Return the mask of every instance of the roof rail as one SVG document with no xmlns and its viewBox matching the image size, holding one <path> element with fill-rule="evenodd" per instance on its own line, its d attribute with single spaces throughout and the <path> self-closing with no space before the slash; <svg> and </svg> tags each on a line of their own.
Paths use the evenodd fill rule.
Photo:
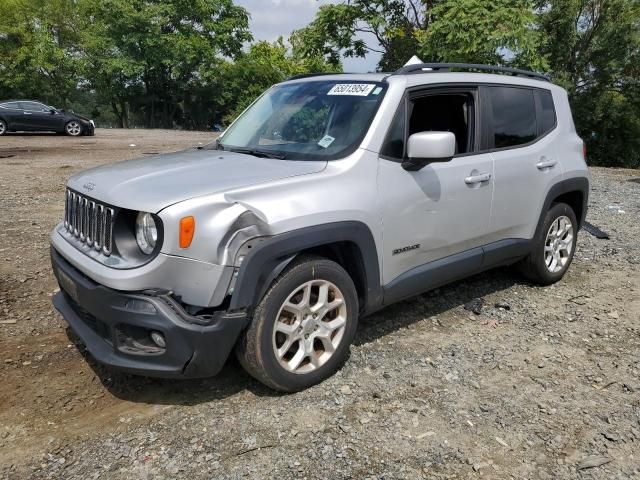
<svg viewBox="0 0 640 480">
<path fill-rule="evenodd" d="M 306 78 L 319 76 L 334 75 L 341 74 L 341 72 L 322 72 L 320 73 L 309 73 L 299 74 L 289 77 L 284 81 L 288 81 Z"/>
<path fill-rule="evenodd" d="M 422 73 L 441 72 L 448 72 L 452 69 L 475 70 L 479 71 L 496 72 L 537 79 L 550 82 L 550 79 L 545 75 L 530 71 L 507 67 L 478 64 L 454 63 L 423 63 L 404 66 L 394 72 L 392 75 L 402 75 Z"/>
</svg>

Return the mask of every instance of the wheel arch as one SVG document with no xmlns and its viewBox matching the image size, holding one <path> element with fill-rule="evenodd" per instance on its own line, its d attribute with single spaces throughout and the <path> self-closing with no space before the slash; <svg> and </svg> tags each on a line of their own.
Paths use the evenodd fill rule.
<svg viewBox="0 0 640 480">
<path fill-rule="evenodd" d="M 535 235 L 539 233 L 543 223 L 546 212 L 556 203 L 566 203 L 573 209 L 578 221 L 577 231 L 581 228 L 586 218 L 589 194 L 589 179 L 586 177 L 575 177 L 563 180 L 553 185 L 547 192 L 536 230 Z"/>
<path fill-rule="evenodd" d="M 243 309 L 250 310 L 255 307 L 269 287 L 293 259 L 303 254 L 314 254 L 330 259 L 341 265 L 347 271 L 354 281 L 363 313 L 368 313 L 377 309 L 382 304 L 382 288 L 380 284 L 380 275 L 378 258 L 374 238 L 368 226 L 361 222 L 353 221 L 344 221 L 314 226 L 295 230 L 277 235 L 268 240 L 259 243 L 244 260 L 238 276 L 230 304 L 230 310 Z"/>
</svg>

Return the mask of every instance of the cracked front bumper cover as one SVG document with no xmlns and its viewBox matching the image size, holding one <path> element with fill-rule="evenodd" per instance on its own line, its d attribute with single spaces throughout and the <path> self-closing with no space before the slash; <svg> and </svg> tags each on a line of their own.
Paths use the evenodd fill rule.
<svg viewBox="0 0 640 480">
<path fill-rule="evenodd" d="M 146 376 L 195 378 L 213 376 L 222 368 L 246 322 L 246 312 L 232 313 L 221 311 L 214 314 L 209 325 L 197 325 L 184 320 L 190 316 L 185 312 L 178 309 L 177 303 L 163 300 L 162 296 L 152 296 L 141 293 L 121 292 L 95 283 L 67 262 L 62 256 L 52 249 L 51 256 L 53 269 L 61 289 L 53 298 L 54 305 L 98 362 L 132 373 Z M 166 349 L 137 349 L 133 349 L 126 341 L 126 332 L 132 329 L 141 332 L 157 331 L 163 335 L 166 341 Z"/>
</svg>

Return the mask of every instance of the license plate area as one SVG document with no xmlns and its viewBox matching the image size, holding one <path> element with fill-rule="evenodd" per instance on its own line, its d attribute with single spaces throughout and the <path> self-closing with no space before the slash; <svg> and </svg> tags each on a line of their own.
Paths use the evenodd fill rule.
<svg viewBox="0 0 640 480">
<path fill-rule="evenodd" d="M 60 269 L 56 269 L 57 278 L 59 283 L 62 290 L 66 293 L 77 303 L 79 303 L 78 289 L 76 284 L 65 272 Z"/>
</svg>

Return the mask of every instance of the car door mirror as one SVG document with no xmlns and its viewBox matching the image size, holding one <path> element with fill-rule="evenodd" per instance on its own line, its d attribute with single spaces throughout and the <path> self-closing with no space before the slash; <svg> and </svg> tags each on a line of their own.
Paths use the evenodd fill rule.
<svg viewBox="0 0 640 480">
<path fill-rule="evenodd" d="M 429 163 L 442 162 L 447 162 L 451 160 L 455 154 L 456 140 L 455 135 L 451 132 L 442 132 L 430 131 L 415 133 L 409 137 L 407 147 L 407 160 L 402 162 L 402 166 L 405 170 L 412 171 L 416 171 L 421 169 Z"/>
<path fill-rule="evenodd" d="M 49 112 L 52 114 L 56 114 L 57 112 L 58 111 L 54 108 L 50 108 Z"/>
</svg>

